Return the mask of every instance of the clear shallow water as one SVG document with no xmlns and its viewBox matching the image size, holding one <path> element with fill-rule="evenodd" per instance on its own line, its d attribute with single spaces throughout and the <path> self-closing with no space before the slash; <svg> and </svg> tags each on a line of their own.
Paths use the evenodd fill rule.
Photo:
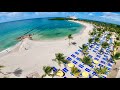
<svg viewBox="0 0 120 90">
<path fill-rule="evenodd" d="M 41 40 L 45 39 L 49 39 L 65 37 L 70 34 L 74 34 L 79 32 L 84 26 L 80 25 L 80 24 L 68 21 L 52 20 L 48 20 L 47 18 L 45 19 L 38 18 L 36 19 L 22 20 L 10 22 L 2 23 L 0 23 L 0 51 L 1 51 L 16 44 L 18 41 L 15 39 L 25 34 L 34 34 L 33 37 L 33 39 L 38 40 L 43 39 Z"/>
</svg>

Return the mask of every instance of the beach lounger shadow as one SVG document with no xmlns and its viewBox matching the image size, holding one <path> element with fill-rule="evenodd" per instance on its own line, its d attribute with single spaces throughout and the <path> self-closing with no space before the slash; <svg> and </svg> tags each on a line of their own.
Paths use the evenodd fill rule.
<svg viewBox="0 0 120 90">
<path fill-rule="evenodd" d="M 14 75 L 20 77 L 21 73 L 22 75 L 23 70 L 19 68 L 17 68 L 13 73 Z"/>
<path fill-rule="evenodd" d="M 17 70 L 16 68 L 14 72 L 7 72 L 6 76 L 7 75 L 10 74 L 14 74 L 15 76 L 20 77 L 21 73 L 22 75 L 23 70 L 19 68 L 17 68 Z"/>
</svg>

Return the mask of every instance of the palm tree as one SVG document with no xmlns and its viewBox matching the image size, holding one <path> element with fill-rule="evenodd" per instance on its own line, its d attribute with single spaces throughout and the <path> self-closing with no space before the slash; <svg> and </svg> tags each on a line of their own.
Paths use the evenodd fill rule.
<svg viewBox="0 0 120 90">
<path fill-rule="evenodd" d="M 43 66 L 43 70 L 45 74 L 41 76 L 43 77 L 42 78 L 46 76 L 46 75 L 50 76 L 51 74 L 50 73 L 52 72 L 53 68 L 49 66 Z"/>
<path fill-rule="evenodd" d="M 114 41 L 113 46 L 114 44 L 114 49 L 116 49 L 117 51 L 118 47 L 119 45 L 120 47 L 120 42 Z"/>
<path fill-rule="evenodd" d="M 71 72 L 74 76 L 79 77 L 80 73 L 79 69 L 76 67 L 72 67 L 71 70 Z"/>
<path fill-rule="evenodd" d="M 73 39 L 72 34 L 69 34 L 68 36 L 69 42 L 69 47 L 70 45 L 70 40 Z"/>
<path fill-rule="evenodd" d="M 95 43 L 100 41 L 98 37 L 95 38 Z"/>
<path fill-rule="evenodd" d="M 82 47 L 79 46 L 80 49 L 82 49 L 82 52 L 85 56 L 88 52 L 87 53 L 88 47 L 88 46 L 84 44 L 83 43 Z"/>
<path fill-rule="evenodd" d="M 116 60 L 120 59 L 120 53 L 116 53 L 114 56 L 114 57 Z"/>
<path fill-rule="evenodd" d="M 56 58 L 52 60 L 57 62 L 60 67 L 62 63 L 63 65 L 64 63 L 65 68 L 67 63 L 68 65 L 69 61 L 65 59 L 65 57 L 63 53 L 58 53 L 54 55 L 56 56 Z"/>
<path fill-rule="evenodd" d="M 91 65 L 92 63 L 92 59 L 90 57 L 86 56 L 84 56 L 83 59 L 81 59 L 82 62 L 87 65 Z"/>
<path fill-rule="evenodd" d="M 100 38 L 103 33 L 103 31 L 99 31 L 97 37 Z"/>
<path fill-rule="evenodd" d="M 96 33 L 97 33 L 95 29 L 94 28 L 93 32 L 89 32 L 89 35 L 92 36 L 96 35 Z"/>
<path fill-rule="evenodd" d="M 111 33 L 109 33 L 106 37 L 107 40 L 109 40 L 111 36 Z"/>
<path fill-rule="evenodd" d="M 117 53 L 114 55 L 115 54 L 111 55 L 114 62 L 116 65 L 116 60 L 120 60 L 120 53 Z"/>
<path fill-rule="evenodd" d="M 91 39 L 90 37 L 88 41 L 89 43 L 90 45 L 93 41 L 92 37 Z"/>
<path fill-rule="evenodd" d="M 104 49 L 108 47 L 110 45 L 106 42 L 103 42 L 102 44 L 102 48 L 104 48 Z"/>
<path fill-rule="evenodd" d="M 115 55 L 114 54 L 115 50 L 119 49 L 118 48 L 119 45 L 120 47 L 120 42 L 114 41 L 113 46 L 113 52 L 112 50 L 111 55 L 113 58 L 113 60 Z M 116 63 L 114 59 L 115 65 Z"/>
<path fill-rule="evenodd" d="M 94 71 L 99 75 L 97 76 L 101 77 L 101 74 L 105 74 L 108 70 L 107 67 L 102 67 L 104 68 L 99 67 L 101 68 L 95 68 Z"/>
</svg>

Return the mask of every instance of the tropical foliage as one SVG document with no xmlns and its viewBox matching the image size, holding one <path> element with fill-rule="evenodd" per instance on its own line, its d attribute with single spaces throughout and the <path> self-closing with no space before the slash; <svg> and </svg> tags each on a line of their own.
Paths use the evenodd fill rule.
<svg viewBox="0 0 120 90">
<path fill-rule="evenodd" d="M 85 55 L 88 54 L 87 49 L 88 51 L 88 46 L 85 44 L 83 44 L 82 47 L 78 47 L 81 49 L 82 49 L 82 53 Z"/>
<path fill-rule="evenodd" d="M 114 56 L 115 61 L 116 60 L 120 59 L 120 53 L 116 53 Z"/>
<path fill-rule="evenodd" d="M 80 70 L 76 67 L 72 67 L 71 70 L 71 72 L 74 76 L 79 77 L 80 73 Z"/>
<path fill-rule="evenodd" d="M 103 42 L 102 44 L 102 48 L 104 48 L 104 49 L 108 47 L 110 45 L 106 42 Z"/>
<path fill-rule="evenodd" d="M 92 63 L 92 59 L 90 57 L 86 56 L 84 56 L 83 59 L 81 59 L 82 62 L 87 65 L 91 65 Z"/>
<path fill-rule="evenodd" d="M 62 63 L 63 64 L 65 65 L 69 63 L 69 61 L 65 59 L 65 57 L 63 53 L 59 53 L 55 54 L 56 58 L 52 60 L 57 62 L 60 67 Z"/>
<path fill-rule="evenodd" d="M 95 39 L 95 42 L 100 42 L 99 38 L 97 36 Z"/>
<path fill-rule="evenodd" d="M 45 74 L 41 76 L 43 77 L 42 78 L 46 76 L 46 75 L 51 76 L 53 75 L 49 74 L 52 72 L 53 68 L 49 66 L 43 66 L 43 70 Z"/>
<path fill-rule="evenodd" d="M 103 68 L 99 67 L 101 68 L 96 68 L 94 69 L 95 71 L 98 75 L 104 74 L 108 71 L 107 67 L 101 67 Z"/>
<path fill-rule="evenodd" d="M 89 38 L 88 42 L 91 44 L 93 41 L 93 39 L 91 38 Z"/>
</svg>

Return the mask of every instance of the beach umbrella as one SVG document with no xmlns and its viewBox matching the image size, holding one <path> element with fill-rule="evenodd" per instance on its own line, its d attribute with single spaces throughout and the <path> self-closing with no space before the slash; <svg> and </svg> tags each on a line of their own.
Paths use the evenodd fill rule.
<svg viewBox="0 0 120 90">
<path fill-rule="evenodd" d="M 60 69 L 56 74 L 57 76 L 62 77 L 64 76 L 64 74 Z"/>
<path fill-rule="evenodd" d="M 92 78 L 99 78 L 97 76 L 93 76 Z"/>
<path fill-rule="evenodd" d="M 74 64 L 70 63 L 68 63 L 68 67 L 72 68 L 73 66 L 74 68 Z"/>
<path fill-rule="evenodd" d="M 116 54 L 117 50 L 115 48 L 114 51 L 114 56 Z"/>
<path fill-rule="evenodd" d="M 82 76 L 86 78 L 90 77 L 89 76 L 89 73 L 85 72 L 82 72 Z"/>
<path fill-rule="evenodd" d="M 92 61 L 96 64 L 100 63 L 96 60 L 94 60 Z"/>
</svg>

